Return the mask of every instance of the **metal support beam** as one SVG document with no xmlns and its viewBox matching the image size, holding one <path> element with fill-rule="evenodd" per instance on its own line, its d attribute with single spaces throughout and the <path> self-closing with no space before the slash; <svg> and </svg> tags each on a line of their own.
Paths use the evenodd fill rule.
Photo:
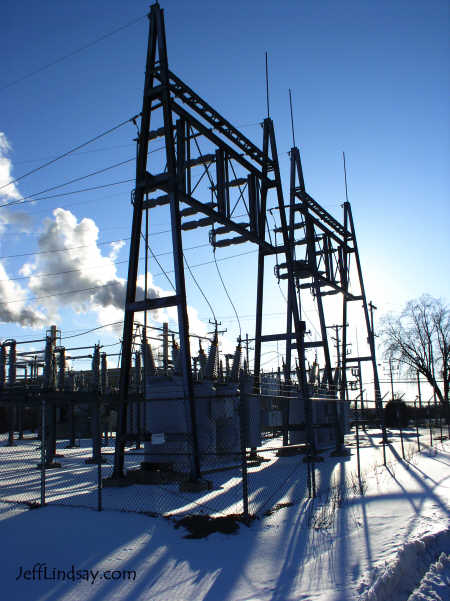
<svg viewBox="0 0 450 601">
<path fill-rule="evenodd" d="M 152 103 L 155 97 L 151 93 L 153 87 L 154 73 L 153 69 L 156 58 L 156 43 L 161 34 L 161 22 L 159 5 L 152 5 L 149 17 L 149 30 L 143 102 L 137 152 L 136 169 L 136 187 L 134 195 L 132 227 L 130 245 L 126 295 L 125 306 L 129 306 L 136 301 L 136 297 L 143 205 L 145 190 L 141 184 L 146 180 L 149 138 Z M 124 317 L 120 378 L 120 399 L 121 405 L 118 410 L 118 417 L 113 477 L 119 479 L 124 478 L 124 452 L 125 444 L 124 435 L 126 431 L 127 411 L 127 404 L 131 363 L 134 310 L 127 310 Z"/>
</svg>

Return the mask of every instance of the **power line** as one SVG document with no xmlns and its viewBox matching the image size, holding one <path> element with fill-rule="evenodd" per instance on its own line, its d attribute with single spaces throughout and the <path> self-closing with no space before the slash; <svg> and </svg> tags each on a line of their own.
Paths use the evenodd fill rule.
<svg viewBox="0 0 450 601">
<path fill-rule="evenodd" d="M 0 257 L 0 260 L 9 258 L 13 258 L 60 252 L 93 246 L 97 246 L 111 244 L 115 242 L 125 241 L 130 239 L 130 237 L 109 241 L 97 242 L 91 245 L 82 245 L 74 247 L 68 247 L 61 249 L 55 249 L 47 251 L 35 251 L 37 252 L 19 254 Z M 32 277 L 43 277 L 59 275 L 73 272 L 84 271 L 80 269 L 72 269 L 56 272 L 47 273 L 45 274 L 41 273 L 33 274 L 29 276 L 22 276 L 0 280 L 0 282 L 13 281 L 28 279 Z M 184 250 L 192 250 L 204 247 L 209 246 L 209 243 L 203 244 L 185 248 Z M 167 255 L 172 253 L 172 251 L 167 251 L 155 254 L 154 257 Z M 157 235 L 167 233 L 172 230 L 163 230 L 158 232 L 154 232 L 150 235 Z M 113 264 L 120 264 L 128 262 L 128 259 L 121 261 L 112 261 Z M 203 263 L 195 266 L 200 266 L 207 263 Z M 223 260 L 233 257 L 225 257 Z M 140 260 L 144 259 L 140 256 Z"/>
<path fill-rule="evenodd" d="M 18 298 L 13 300 L 7 301 L 0 301 L 0 305 L 4 305 L 9 304 L 15 302 L 22 302 L 32 300 L 39 300 L 57 296 L 62 296 L 75 293 L 91 291 L 103 288 L 111 287 L 116 286 L 121 283 L 120 280 L 116 280 L 108 284 L 107 284 L 80 289 L 76 289 L 68 291 L 62 291 L 57 293 L 41 296 L 36 297 L 32 297 Z"/>
<path fill-rule="evenodd" d="M 39 192 L 26 196 L 19 200 L 16 200 L 0 205 L 0 208 L 18 204 L 22 205 L 26 202 L 33 202 L 37 200 L 43 200 L 35 197 L 40 195 L 66 186 L 76 182 L 84 180 L 91 177 L 131 162 L 135 160 L 135 156 L 131 158 L 101 169 L 90 173 L 86 175 L 75 178 L 64 183 L 53 186 L 45 189 Z"/>
<path fill-rule="evenodd" d="M 111 31 L 82 46 L 67 54 L 60 57 L 49 63 L 5 85 L 0 88 L 0 91 L 7 89 L 51 67 L 93 46 L 119 32 L 137 23 L 146 17 L 145 15 L 131 21 L 122 26 Z"/>
<path fill-rule="evenodd" d="M 122 343 L 122 341 L 120 339 L 119 341 L 114 343 L 108 344 L 102 344 L 101 346 L 102 350 L 104 348 L 111 347 L 119 345 L 123 344 Z M 122 322 L 117 322 L 120 323 L 124 323 Z"/>
<path fill-rule="evenodd" d="M 69 273 L 85 271 L 83 269 L 71 269 L 62 271 L 47 273 L 38 273 L 27 276 L 22 276 L 0 280 L 0 282 L 15 281 L 19 280 L 30 279 L 33 277 L 47 277 L 66 274 Z M 74 247 L 69 247 L 61 250 L 61 251 L 89 247 L 97 244 L 98 246 L 110 244 L 121 241 L 129 240 L 130 237 L 111 241 L 106 241 L 89 245 L 85 245 Z M 33 255 L 46 254 L 60 251 L 53 250 L 51 251 L 39 251 L 35 253 L 28 253 L 24 255 L 11 255 L 8 257 L 0 257 L 0 259 Z M 204 244 L 197 245 L 185 248 L 185 250 L 192 250 L 204 247 L 209 246 L 209 242 Z M 116 265 L 120 264 L 127 263 L 128 259 L 117 261 L 111 259 L 111 263 Z M 154 254 L 155 257 L 172 254 L 172 251 L 165 251 L 165 252 Z M 97 265 L 88 267 L 87 269 L 93 269 L 101 266 L 98 263 Z M 157 233 L 165 233 L 170 230 L 162 232 Z M 139 260 L 144 259 L 141 256 Z M 101 257 L 105 259 L 109 257 Z"/>
<path fill-rule="evenodd" d="M 265 318 L 269 317 L 273 317 L 284 316 L 286 312 L 278 312 L 274 313 L 262 313 Z M 230 320 L 235 319 L 236 315 L 220 315 L 217 317 L 221 320 Z M 241 320 L 251 319 L 255 319 L 255 314 L 250 314 L 252 315 L 238 315 Z M 219 261 L 221 260 L 220 258 Z"/>
<path fill-rule="evenodd" d="M 17 200 L 1 205 L 0 208 L 12 205 L 16 206 L 31 202 L 35 202 L 65 196 L 73 195 L 88 191 L 92 191 L 135 181 L 135 178 L 123 180 L 106 184 L 81 189 L 69 192 L 56 194 L 38 198 L 34 198 L 27 200 L 33 196 L 38 196 L 46 191 L 42 191 L 28 196 L 24 199 Z M 134 158 L 103 169 L 88 175 L 80 177 L 78 181 L 92 176 L 112 168 L 135 160 Z M 88 202 L 95 202 L 93 201 L 83 201 L 80 203 L 73 203 L 60 208 L 65 208 Z M 161 151 L 164 147 L 159 147 L 147 153 L 150 154 Z M 47 190 L 55 189 L 59 187 L 63 187 L 77 180 L 74 180 Z M 27 213 L 31 215 L 35 213 Z"/>
<path fill-rule="evenodd" d="M 17 201 L 12 204 L 21 206 L 21 204 L 39 201 L 66 196 L 78 194 L 84 192 L 96 190 L 118 185 L 135 181 L 135 177 L 130 179 L 122 180 L 115 182 L 110 183 L 81 189 L 73 191 L 34 199 L 22 201 Z M 0 205 L 0 208 L 7 206 L 9 204 Z M 88 202 L 93 202 L 92 200 Z"/>
<path fill-rule="evenodd" d="M 165 275 L 166 278 L 174 291 L 176 292 L 175 286 L 174 285 L 170 278 L 168 277 L 167 273 L 164 269 L 151 248 L 148 244 L 148 242 L 145 238 L 142 232 L 141 231 L 141 236 L 144 240 L 146 247 L 146 253 L 148 249 L 155 260 L 161 270 L 163 275 Z"/>
<path fill-rule="evenodd" d="M 11 278 L 0 280 L 0 284 L 2 282 L 30 279 L 34 277 L 40 277 L 38 278 L 47 277 L 61 275 L 69 273 L 80 272 L 84 271 L 84 269 L 71 269 L 57 272 L 47 273 L 41 273 L 33 274 L 29 276 L 23 276 Z M 113 264 L 117 265 L 127 263 L 128 259 L 118 261 L 112 261 Z M 89 266 L 87 269 L 89 270 L 101 267 L 98 263 L 97 265 L 93 266 Z"/>
<path fill-rule="evenodd" d="M 321 337 L 321 335 L 315 326 L 310 316 L 309 315 L 307 310 L 302 305 L 302 313 L 304 313 L 306 318 L 309 323 L 309 324 L 314 331 L 318 339 L 322 338 Z"/>
<path fill-rule="evenodd" d="M 216 260 L 219 262 L 234 258 L 239 257 L 244 255 L 255 254 L 259 251 L 255 250 L 251 250 L 253 251 L 248 251 L 235 254 L 236 255 L 231 255 L 227 257 L 223 257 Z M 194 268 L 207 265 L 214 264 L 214 260 L 212 261 L 208 261 L 204 262 L 194 265 L 190 266 Z M 172 273 L 175 271 L 173 270 L 166 270 L 166 272 L 156 273 L 158 274 L 153 274 L 153 277 L 158 277 L 162 275 L 165 275 L 165 273 Z"/>
<path fill-rule="evenodd" d="M 27 211 L 26 214 L 33 218 L 41 214 L 52 212 L 52 209 L 63 209 L 67 210 L 73 207 L 94 202 L 98 205 L 98 203 L 120 197 L 123 198 L 123 192 L 119 192 L 114 194 L 109 194 L 105 196 L 77 202 L 69 203 L 65 205 L 58 203 L 54 207 L 40 208 L 35 211 Z M 33 240 L 41 237 L 42 233 L 33 228 L 33 234 L 28 230 L 25 232 L 28 240 Z M 123 225 L 121 226 L 101 227 L 102 232 L 114 229 L 121 229 L 129 232 L 130 227 Z M 10 237 L 16 237 L 19 235 L 19 231 L 12 231 L 4 233 L 2 231 L 1 238 Z"/>
<path fill-rule="evenodd" d="M 76 249 L 90 247 L 95 245 L 97 246 L 111 244 L 117 242 L 125 241 L 130 239 L 130 237 L 113 240 L 101 242 L 96 242 L 92 244 L 70 247 L 66 247 L 59 249 L 53 249 L 45 251 L 39 251 L 5 256 L 1 256 L 0 260 L 4 259 L 21 257 L 52 253 L 57 252 L 65 252 L 69 250 L 74 250 Z"/>
<path fill-rule="evenodd" d="M 94 137 L 87 141 L 77 146 L 47 162 L 14 179 L 7 183 L 0 186 L 0 190 L 8 186 L 16 183 L 28 176 L 35 173 L 52 164 L 64 158 L 82 148 L 101 138 L 110 133 L 118 129 L 124 125 L 136 119 L 140 114 L 126 120 Z"/>
<path fill-rule="evenodd" d="M 241 324 L 239 318 L 237 311 L 233 302 L 229 294 L 223 279 L 217 263 L 216 257 L 214 252 L 213 256 L 216 269 L 225 292 L 228 299 L 233 309 L 238 323 L 239 331 L 239 340 L 241 340 L 242 336 Z"/>
<path fill-rule="evenodd" d="M 64 340 L 76 337 L 80 337 L 81 336 L 98 330 L 101 329 L 115 325 L 121 324 L 124 322 L 122 321 L 117 321 L 94 328 L 85 331 L 80 333 L 68 336 L 65 336 L 61 337 L 61 340 L 65 339 Z"/>
<path fill-rule="evenodd" d="M 64 295 L 95 290 L 114 286 L 121 282 L 117 280 L 112 283 L 89 287 L 87 288 L 55 293 L 38 297 L 28 297 L 15 299 L 7 301 L 0 301 L 0 305 L 10 304 L 16 302 L 22 302 L 30 300 L 39 300 L 45 298 L 56 297 Z M 153 257 L 162 271 L 160 274 L 156 274 L 154 277 L 161 275 L 165 275 L 174 290 L 176 289 L 167 274 L 173 272 L 173 270 L 164 270 L 153 251 L 148 247 Z M 256 251 L 250 251 L 248 252 L 241 253 L 228 257 L 224 257 L 217 260 L 220 261 L 226 260 L 243 255 L 258 252 Z M 207 263 L 203 263 L 190 266 L 193 268 L 205 265 Z M 208 263 L 213 263 L 216 261 L 211 261 Z"/>
<path fill-rule="evenodd" d="M 131 146 L 135 146 L 135 143 L 131 142 L 130 143 L 110 146 L 102 148 L 83 151 L 75 153 L 78 155 L 95 153 L 100 152 L 104 152 L 121 148 L 128 148 Z M 20 161 L 13 160 L 14 165 L 20 165 L 30 163 L 36 163 L 38 162 L 51 160 L 55 157 L 42 157 L 34 159 L 28 159 Z"/>
<path fill-rule="evenodd" d="M 193 280 L 200 292 L 210 309 L 214 321 L 217 325 L 217 322 L 215 314 L 211 304 L 210 303 L 204 292 L 199 284 L 196 279 L 183 252 L 183 258 L 186 265 Z"/>
</svg>

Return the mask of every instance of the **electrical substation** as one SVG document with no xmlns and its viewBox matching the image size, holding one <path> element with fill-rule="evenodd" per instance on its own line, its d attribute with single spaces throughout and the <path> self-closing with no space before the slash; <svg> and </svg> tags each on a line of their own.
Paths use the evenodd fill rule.
<svg viewBox="0 0 450 601">
<path fill-rule="evenodd" d="M 315 465 L 330 455 L 343 458 L 349 453 L 344 437 L 358 420 L 358 395 L 349 396 L 349 380 L 362 390 L 361 365 L 368 365 L 373 376 L 373 391 L 366 391 L 366 415 L 385 434 L 371 310 L 374 306 L 367 302 L 353 216 L 348 198 L 343 204 L 342 221 L 332 216 L 306 189 L 300 152 L 294 141 L 290 154 L 290 179 L 282 181 L 274 124 L 269 115 L 263 120 L 260 146 L 252 142 L 169 69 L 163 11 L 157 3 L 151 6 L 142 109 L 136 123 L 138 127 L 135 185 L 131 197 L 133 211 L 121 350 L 109 356 L 100 343 L 92 347 L 62 346 L 61 331 L 54 325 L 40 338 L 30 341 L 4 340 L 0 348 L 0 400 L 4 431 L 12 451 L 33 430 L 42 443 L 28 469 L 36 474 L 64 470 L 69 483 L 72 468 L 59 458 L 62 440 L 69 448 L 86 447 L 86 469 L 98 476 L 98 496 L 125 495 L 121 504 L 125 509 L 133 486 L 142 498 L 156 494 L 191 495 L 189 503 L 205 494 L 220 499 L 220 489 L 228 490 L 243 482 L 243 512 L 248 515 L 252 470 L 266 482 L 275 481 L 284 462 L 307 463 L 307 492 L 314 496 Z M 213 253 L 218 249 L 250 243 L 257 251 L 256 274 L 255 330 L 238 339 L 233 353 L 221 353 L 221 323 L 213 320 L 210 334 L 202 336 L 190 329 L 185 277 L 188 265 L 183 252 L 185 234 L 196 230 L 205 231 Z M 149 295 L 147 277 L 149 261 L 154 260 L 149 241 L 155 211 L 170 223 L 174 276 L 174 291 L 166 296 Z M 269 333 L 264 320 L 265 289 L 280 285 L 287 290 L 280 310 L 285 314 L 283 331 Z M 282 368 L 264 373 L 261 363 L 263 345 L 276 342 L 283 348 Z M 354 319 L 364 324 L 365 352 L 349 351 L 348 333 Z M 304 311 L 306 299 L 314 309 L 318 330 L 308 337 Z M 173 322 L 156 324 L 152 317 L 156 312 L 173 309 Z M 327 313 L 327 297 L 333 297 L 342 319 L 338 322 Z M 164 148 L 157 158 L 149 152 L 154 140 Z M 91 360 L 91 369 L 76 369 L 77 360 Z M 20 345 L 32 342 L 38 350 L 20 352 Z M 331 347 L 331 328 L 335 333 L 335 351 Z M 268 278 L 269 267 L 275 263 L 274 275 Z M 251 342 L 254 356 L 249 360 L 248 347 Z M 161 504 L 151 511 L 164 513 Z M 112 367 L 119 355 L 120 366 Z"/>
</svg>

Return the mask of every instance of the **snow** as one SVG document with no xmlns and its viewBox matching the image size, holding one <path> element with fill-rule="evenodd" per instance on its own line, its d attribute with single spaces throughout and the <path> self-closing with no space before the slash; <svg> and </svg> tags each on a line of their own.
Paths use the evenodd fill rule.
<svg viewBox="0 0 450 601">
<path fill-rule="evenodd" d="M 423 578 L 419 587 L 409 596 L 408 601 L 424 601 L 428 600 L 439 601 L 450 601 L 450 555 L 446 555 L 445 553 L 441 553 L 438 560 L 432 565 Z"/>
<path fill-rule="evenodd" d="M 415 440 L 412 432 L 406 434 L 406 461 L 402 460 L 398 436 L 390 436 L 392 443 L 388 449 L 388 468 L 383 466 L 378 432 L 369 432 L 363 438 L 362 459 L 364 496 L 357 489 L 355 448 L 350 437 L 351 458 L 329 458 L 316 466 L 320 494 L 314 502 L 305 498 L 305 466 L 298 457 L 275 458 L 271 451 L 266 452 L 271 461 L 250 470 L 252 506 L 260 515 L 247 527 L 241 523 L 237 534 L 227 535 L 216 533 L 201 539 L 186 539 L 183 528 L 175 529 L 172 520 L 116 511 L 124 491 L 110 490 L 105 498 L 106 510 L 101 512 L 54 503 L 70 501 L 64 489 L 69 482 L 67 473 L 53 471 L 48 506 L 31 510 L 17 504 L 0 504 L 0 533 L 3 551 L 0 574 L 3 598 L 16 601 L 77 601 L 81 599 L 88 601 L 316 601 L 392 601 L 432 599 L 447 599 L 449 574 L 450 442 L 437 442 L 434 450 L 426 446 L 426 434 L 421 439 L 423 453 L 413 455 Z M 177 500 L 178 507 L 184 514 L 188 507 L 204 508 L 208 500 L 223 510 L 237 504 L 236 484 L 227 484 L 237 474 L 221 472 L 222 496 L 219 503 L 218 490 Z M 85 570 L 97 575 L 94 580 L 15 580 L 20 570 L 32 570 L 36 563 L 46 564 L 48 576 L 57 571 Z M 70 483 L 78 501 L 90 498 L 95 508 L 93 485 L 96 466 L 83 466 L 78 481 Z M 106 570 L 136 570 L 136 579 L 107 580 Z M 2 455 L 2 479 L 11 478 L 11 465 L 6 466 Z M 154 488 L 142 487 L 144 507 Z M 14 494 L 18 498 L 24 489 L 18 487 Z M 264 515 L 276 503 L 280 508 Z M 177 503 L 167 506 L 169 514 Z M 89 453 L 79 449 L 72 454 Z M 29 477 L 36 480 L 39 471 Z"/>
<path fill-rule="evenodd" d="M 442 590 L 446 588 L 444 580 L 447 580 L 447 587 L 450 583 L 450 556 L 446 556 L 444 550 L 450 549 L 450 529 L 426 536 L 421 539 L 414 540 L 405 544 L 392 564 L 387 566 L 366 594 L 361 597 L 365 601 L 388 601 L 396 597 L 401 598 L 407 598 L 409 592 L 415 588 L 420 578 L 420 574 L 425 574 L 419 587 L 409 598 L 415 601 L 430 598 L 424 595 L 440 582 Z M 439 560 L 428 569 L 428 567 L 441 552 Z M 446 598 L 450 600 L 450 588 L 445 597 L 436 597 L 436 599 Z"/>
</svg>

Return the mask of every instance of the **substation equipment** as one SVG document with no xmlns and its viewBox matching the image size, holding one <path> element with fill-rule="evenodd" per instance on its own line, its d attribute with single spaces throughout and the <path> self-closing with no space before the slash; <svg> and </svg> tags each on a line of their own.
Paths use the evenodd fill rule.
<svg viewBox="0 0 450 601">
<path fill-rule="evenodd" d="M 373 337 L 350 204 L 345 201 L 343 225 L 337 221 L 306 192 L 299 149 L 292 147 L 289 203 L 285 205 L 273 121 L 269 116 L 263 120 L 262 148 L 253 143 L 169 69 L 163 11 L 156 2 L 149 13 L 149 33 L 142 110 L 137 145 L 136 182 L 132 197 L 133 211 L 123 337 L 120 383 L 120 408 L 116 444 L 113 480 L 124 479 L 124 449 L 131 432 L 129 382 L 135 313 L 176 306 L 178 319 L 179 343 L 176 377 L 152 376 L 152 367 L 145 368 L 146 448 L 148 454 L 147 469 L 162 469 L 158 459 L 174 464 L 177 460 L 171 453 L 189 453 L 190 464 L 182 467 L 193 483 L 200 480 L 202 454 L 207 450 L 239 450 L 239 432 L 246 434 L 246 447 L 256 448 L 261 440 L 253 440 L 255 427 L 260 433 L 263 384 L 261 376 L 261 347 L 264 342 L 283 341 L 286 347 L 283 380 L 280 384 L 280 396 L 285 398 L 281 408 L 284 444 L 307 443 L 312 457 L 320 447 L 333 445 L 336 454 L 346 453 L 343 444 L 347 420 L 346 371 L 353 362 L 370 361 L 373 367 L 376 404 L 381 403 Z M 182 232 L 210 227 L 209 239 L 213 249 L 250 242 L 258 247 L 256 317 L 253 374 L 240 370 L 242 340 L 238 341 L 233 361 L 233 378 L 227 378 L 218 386 L 218 379 L 210 368 L 200 383 L 193 375 L 187 308 Z M 136 300 L 139 252 L 143 237 L 147 256 L 147 234 L 143 234 L 143 216 L 157 206 L 169 206 L 175 281 L 174 295 Z M 266 259 L 275 255 L 285 257 L 276 270 L 276 277 L 287 281 L 286 330 L 278 334 L 263 334 L 264 277 Z M 322 297 L 339 293 L 342 298 L 342 329 L 341 366 L 332 369 Z M 361 302 L 371 354 L 364 357 L 348 356 L 346 335 L 348 302 Z M 320 340 L 305 342 L 306 327 L 301 315 L 301 299 L 304 292 L 313 293 L 320 323 Z M 321 348 L 326 366 L 319 382 L 312 369 L 307 374 L 305 352 L 309 348 Z M 149 158 L 149 141 L 162 138 L 165 169 L 154 172 Z M 281 245 L 274 244 L 268 226 L 268 210 L 277 215 L 276 233 L 281 234 Z M 356 293 L 350 290 L 348 276 L 352 259 L 356 262 L 359 286 Z M 208 356 L 212 366 L 217 350 L 217 331 Z M 208 193 L 195 193 L 203 177 L 208 181 Z M 164 443 L 152 444 L 152 436 L 164 434 Z M 295 351 L 296 369 L 292 370 L 292 351 Z M 201 144 L 209 150 L 200 152 Z M 160 127 L 151 129 L 153 121 Z"/>
<path fill-rule="evenodd" d="M 367 360 L 373 370 L 376 409 L 382 408 L 374 342 L 350 202 L 344 202 L 342 224 L 306 192 L 299 148 L 293 145 L 290 152 L 289 202 L 285 203 L 273 122 L 269 115 L 263 120 L 261 148 L 252 142 L 169 69 L 163 12 L 158 3 L 151 6 L 143 99 L 137 141 L 136 181 L 132 196 L 133 209 L 120 370 L 108 369 L 106 355 L 98 344 L 91 353 L 92 367 L 89 373 L 66 373 L 66 349 L 58 344 L 55 326 L 46 334 L 44 352 L 33 357 L 32 353 L 17 354 L 15 341 L 5 341 L 0 348 L 0 398 L 2 402 L 46 398 L 56 408 L 71 402 L 91 402 L 91 424 L 101 418 L 101 404 L 117 413 L 114 468 L 109 484 L 121 484 L 128 479 L 125 462 L 126 444 L 143 441 L 145 455 L 139 472 L 132 475 L 133 481 L 152 482 L 154 473 L 173 472 L 201 490 L 205 457 L 209 453 L 215 455 L 214 463 L 220 467 L 220 455 L 237 456 L 261 446 L 261 432 L 267 425 L 281 429 L 284 447 L 305 447 L 310 460 L 319 460 L 320 450 L 330 447 L 336 455 L 345 454 L 344 439 L 348 424 L 347 370 Z M 246 243 L 253 243 L 258 250 L 253 370 L 247 362 L 242 366 L 243 341 L 239 338 L 234 354 L 226 357 L 226 368 L 219 360 L 219 338 L 218 323 L 208 342 L 209 349 L 192 356 L 186 295 L 183 232 L 209 227 L 209 240 L 213 250 Z M 152 209 L 167 206 L 170 210 L 171 239 L 175 281 L 174 294 L 149 298 L 146 285 L 144 298 L 138 298 L 139 252 L 144 239 L 146 274 L 148 255 L 148 216 Z M 285 329 L 277 334 L 263 332 L 264 283 L 267 261 L 276 257 L 275 279 L 287 282 Z M 150 340 L 147 312 L 175 307 L 178 320 L 177 339 L 170 334 L 166 323 L 162 329 L 163 355 L 156 363 Z M 364 356 L 347 353 L 348 304 L 357 302 L 362 309 L 370 353 Z M 339 365 L 332 365 L 323 298 L 329 295 L 340 295 L 342 302 L 341 339 L 338 343 Z M 285 358 L 282 372 L 271 376 L 261 371 L 262 344 L 277 341 L 285 346 Z M 312 294 L 320 328 L 318 339 L 305 341 L 306 325 L 302 313 L 302 300 Z M 149 142 L 162 139 L 163 153 L 162 167 L 155 169 L 149 156 Z M 140 347 L 136 350 L 134 329 L 137 314 L 144 313 Z M 320 353 L 321 370 L 316 362 L 307 370 L 306 355 L 310 348 Z M 358 281 L 350 287 L 349 274 L 354 262 Z M 25 369 L 21 385 L 16 379 L 16 370 Z M 269 227 L 269 212 L 276 222 L 272 232 Z M 55 441 L 47 457 L 53 461 Z M 94 459 L 100 452 L 98 445 L 93 448 Z M 56 423 L 59 417 L 52 412 L 51 420 Z"/>
</svg>

